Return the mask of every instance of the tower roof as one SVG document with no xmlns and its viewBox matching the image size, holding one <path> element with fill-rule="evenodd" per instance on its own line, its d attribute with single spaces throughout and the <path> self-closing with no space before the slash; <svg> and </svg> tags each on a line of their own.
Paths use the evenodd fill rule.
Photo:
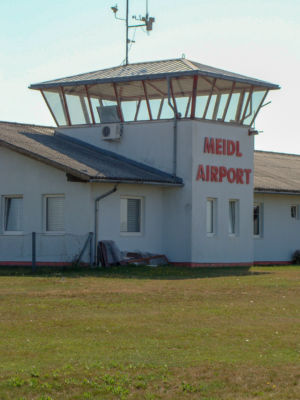
<svg viewBox="0 0 300 400">
<path fill-rule="evenodd" d="M 72 86 L 94 84 L 113 83 L 132 81 L 160 79 L 170 77 L 195 76 L 196 75 L 238 82 L 244 84 L 258 86 L 269 89 L 280 89 L 278 85 L 239 74 L 191 61 L 183 58 L 175 59 L 145 62 L 124 65 L 61 78 L 30 85 L 30 89 L 44 89 L 61 86 Z"/>
</svg>

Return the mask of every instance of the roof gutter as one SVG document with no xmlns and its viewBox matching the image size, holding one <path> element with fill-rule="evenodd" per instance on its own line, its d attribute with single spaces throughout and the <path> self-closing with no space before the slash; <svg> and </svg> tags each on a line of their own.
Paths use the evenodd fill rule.
<svg viewBox="0 0 300 400">
<path fill-rule="evenodd" d="M 265 189 L 254 189 L 254 193 L 257 194 L 269 194 L 286 195 L 300 195 L 300 190 L 298 191 L 289 191 L 270 189 L 271 190 Z"/>
<path fill-rule="evenodd" d="M 134 184 L 145 185 L 164 186 L 169 186 L 180 187 L 184 186 L 184 183 L 177 182 L 171 183 L 173 182 L 167 182 L 151 181 L 133 180 L 123 179 L 125 180 L 119 179 L 91 179 L 87 182 L 96 183 L 113 183 L 120 184 L 118 183 L 127 184 Z"/>
<path fill-rule="evenodd" d="M 269 88 L 270 90 L 275 89 L 280 89 L 280 85 L 269 83 L 269 82 L 257 80 L 245 77 L 246 78 L 225 75 L 221 73 L 216 73 L 208 71 L 190 70 L 192 71 L 184 71 L 164 73 L 140 75 L 127 76 L 121 77 L 108 78 L 96 79 L 84 79 L 76 81 L 70 82 L 64 82 L 63 80 L 67 78 L 62 78 L 56 82 L 54 81 L 42 82 L 29 85 L 29 89 L 37 90 L 50 88 L 62 86 L 78 86 L 92 84 L 117 83 L 122 82 L 139 81 L 144 80 L 167 79 L 172 77 L 191 76 L 197 75 L 230 81 L 234 81 L 245 84 L 248 84 L 260 87 Z"/>
</svg>

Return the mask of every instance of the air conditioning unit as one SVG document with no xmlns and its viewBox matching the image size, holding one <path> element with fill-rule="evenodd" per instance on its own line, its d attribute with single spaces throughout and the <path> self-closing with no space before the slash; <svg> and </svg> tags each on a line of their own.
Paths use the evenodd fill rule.
<svg viewBox="0 0 300 400">
<path fill-rule="evenodd" d="M 121 138 L 122 133 L 120 124 L 106 124 L 108 125 L 103 125 L 101 128 L 102 140 L 113 141 L 119 141 Z"/>
</svg>

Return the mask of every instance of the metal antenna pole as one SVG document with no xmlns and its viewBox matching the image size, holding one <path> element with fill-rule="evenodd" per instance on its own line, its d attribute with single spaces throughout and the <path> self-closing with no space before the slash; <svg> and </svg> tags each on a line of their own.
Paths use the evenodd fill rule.
<svg viewBox="0 0 300 400">
<path fill-rule="evenodd" d="M 115 19 L 123 21 L 125 21 L 126 25 L 126 48 L 125 65 L 129 65 L 129 44 L 135 43 L 134 36 L 135 38 L 135 32 L 133 38 L 134 39 L 129 39 L 129 29 L 131 28 L 135 28 L 146 27 L 146 29 L 147 33 L 152 30 L 152 26 L 155 21 L 155 18 L 151 17 L 149 17 L 148 12 L 148 0 L 146 0 L 146 14 L 143 18 L 142 16 L 136 17 L 135 15 L 131 17 L 137 21 L 138 22 L 132 25 L 129 25 L 129 0 L 126 0 L 126 18 L 121 18 L 117 16 L 118 10 L 118 5 L 112 6 L 111 8 L 114 14 L 115 18 Z"/>
<path fill-rule="evenodd" d="M 126 59 L 125 64 L 128 65 L 128 51 L 129 39 L 128 41 L 129 22 L 128 18 L 129 12 L 129 0 L 126 0 Z"/>
</svg>

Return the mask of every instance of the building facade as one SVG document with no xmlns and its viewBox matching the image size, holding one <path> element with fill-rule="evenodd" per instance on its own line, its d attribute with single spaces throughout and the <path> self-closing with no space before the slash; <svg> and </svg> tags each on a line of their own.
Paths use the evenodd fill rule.
<svg viewBox="0 0 300 400">
<path fill-rule="evenodd" d="M 1 165 L 0 175 L 2 220 L 0 239 L 0 263 L 31 262 L 31 232 L 37 233 L 38 262 L 51 263 L 71 262 L 84 248 L 88 234 L 94 235 L 90 251 L 95 261 L 97 243 L 101 240 L 113 240 L 121 250 L 165 254 L 171 262 L 192 265 L 250 265 L 254 262 L 285 262 L 290 260 L 292 252 L 298 248 L 300 189 L 296 171 L 294 182 L 282 176 L 282 162 L 293 170 L 288 156 L 272 153 L 256 152 L 254 158 L 254 136 L 257 132 L 252 127 L 260 108 L 264 103 L 269 90 L 278 89 L 277 85 L 272 84 L 182 59 L 128 65 L 32 85 L 31 88 L 40 91 L 58 127 L 51 128 L 9 123 L 0 123 Z M 81 259 L 88 262 L 89 254 L 86 250 Z"/>
</svg>

